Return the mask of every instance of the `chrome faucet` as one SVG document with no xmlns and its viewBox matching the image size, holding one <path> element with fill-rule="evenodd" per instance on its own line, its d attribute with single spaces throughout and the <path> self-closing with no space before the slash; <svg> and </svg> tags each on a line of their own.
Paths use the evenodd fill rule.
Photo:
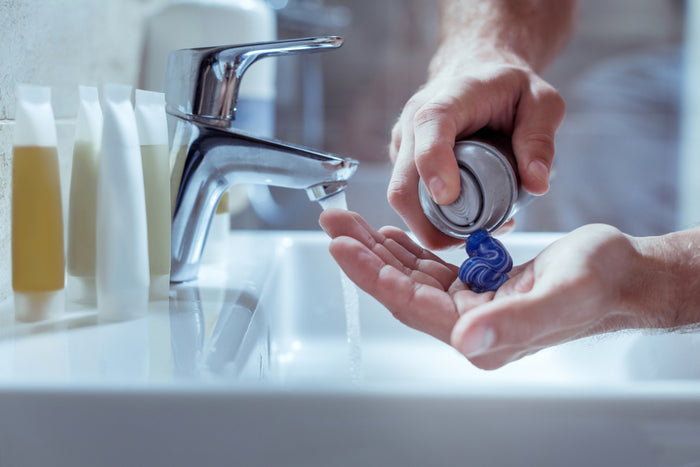
<svg viewBox="0 0 700 467">
<path fill-rule="evenodd" d="M 342 44 L 342 38 L 331 36 L 240 45 L 177 50 L 169 54 L 165 84 L 166 110 L 171 120 L 175 120 L 171 160 L 174 164 L 171 176 L 171 188 L 174 194 L 171 245 L 171 282 L 182 282 L 197 278 L 202 254 L 210 224 L 219 199 L 228 188 L 237 183 L 262 184 L 306 190 L 310 201 L 318 201 L 344 190 L 348 180 L 357 169 L 357 160 L 339 157 L 271 139 L 257 137 L 234 128 L 237 98 L 240 82 L 247 68 L 261 57 L 320 51 L 337 48 Z"/>
</svg>

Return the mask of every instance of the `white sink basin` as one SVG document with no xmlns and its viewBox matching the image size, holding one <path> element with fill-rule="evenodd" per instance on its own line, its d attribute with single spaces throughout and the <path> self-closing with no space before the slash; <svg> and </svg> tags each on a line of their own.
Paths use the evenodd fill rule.
<svg viewBox="0 0 700 467">
<path fill-rule="evenodd" d="M 651 335 L 624 333 L 588 339 L 553 348 L 489 373 L 475 368 L 450 347 L 397 322 L 386 309 L 362 292 L 359 296 L 361 335 L 348 344 L 345 311 L 339 271 L 327 251 L 328 240 L 322 232 L 265 233 L 241 231 L 209 253 L 217 262 L 204 264 L 198 281 L 172 287 L 170 303 L 154 303 L 146 320 L 99 325 L 95 309 L 72 309 L 59 321 L 34 324 L 13 323 L 11 300 L 0 304 L 0 465 L 416 465 L 636 465 L 690 465 L 700 459 L 700 340 L 695 334 Z M 528 259 L 556 237 L 548 234 L 514 234 L 503 238 L 517 263 Z M 464 252 L 451 253 L 456 263 L 464 260 Z"/>
</svg>

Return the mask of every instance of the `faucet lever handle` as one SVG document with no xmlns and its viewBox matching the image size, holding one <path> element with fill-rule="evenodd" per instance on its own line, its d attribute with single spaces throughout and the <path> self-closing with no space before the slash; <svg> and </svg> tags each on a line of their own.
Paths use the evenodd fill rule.
<svg viewBox="0 0 700 467">
<path fill-rule="evenodd" d="M 337 36 L 325 36 L 246 44 L 176 50 L 169 54 L 166 73 L 165 88 L 167 111 L 172 114 L 201 119 L 226 127 L 235 119 L 236 107 L 240 82 L 247 68 L 260 58 L 275 56 L 323 51 L 340 47 L 344 40 Z"/>
</svg>

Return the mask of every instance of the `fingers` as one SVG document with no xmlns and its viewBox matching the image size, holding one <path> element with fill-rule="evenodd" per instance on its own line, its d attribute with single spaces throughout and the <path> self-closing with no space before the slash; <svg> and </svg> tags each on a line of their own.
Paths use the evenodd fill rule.
<svg viewBox="0 0 700 467">
<path fill-rule="evenodd" d="M 386 264 L 403 271 L 406 269 L 403 263 L 392 254 L 384 245 L 385 237 L 374 229 L 358 214 L 353 212 L 335 209 L 330 209 L 323 212 L 320 217 L 319 222 L 329 236 L 336 238 L 341 236 L 354 238 L 381 259 Z M 405 272 L 410 275 L 410 271 L 406 270 Z"/>
<path fill-rule="evenodd" d="M 399 229 L 392 227 L 385 227 L 379 230 L 386 238 L 384 245 L 407 268 L 420 271 L 436 279 L 440 284 L 443 290 L 448 290 L 457 277 L 459 269 L 458 267 L 444 262 L 430 251 L 424 249 L 412 241 L 408 235 Z"/>
<path fill-rule="evenodd" d="M 456 272 L 448 265 L 419 247 L 404 234 L 399 234 L 398 229 L 387 229 L 390 238 L 373 229 L 356 213 L 330 209 L 321 214 L 320 223 L 333 239 L 329 248 L 332 255 L 351 280 L 390 310 L 395 317 L 405 324 L 447 342 L 458 316 L 454 302 L 445 290 L 456 277 Z M 416 256 L 413 252 L 419 252 L 421 256 Z"/>
<path fill-rule="evenodd" d="M 356 239 L 347 237 L 337 237 L 331 241 L 330 253 L 352 281 L 383 304 L 397 319 L 409 326 L 431 335 L 445 342 L 449 342 L 450 332 L 458 317 L 454 303 L 448 294 L 439 289 L 416 281 L 388 264 Z"/>
<path fill-rule="evenodd" d="M 459 267 L 445 262 L 438 256 L 431 251 L 420 246 L 412 240 L 407 233 L 400 229 L 390 226 L 385 226 L 380 229 L 380 232 L 386 237 L 392 239 L 402 246 L 413 255 L 422 259 L 434 261 L 443 264 L 458 273 Z"/>
<path fill-rule="evenodd" d="M 403 110 L 399 121 L 392 130 L 392 142 L 390 146 L 390 154 L 395 163 L 387 193 L 389 203 L 426 247 L 434 249 L 444 248 L 458 242 L 438 231 L 423 214 L 418 195 L 418 185 L 420 176 L 436 201 L 442 204 L 449 204 L 457 198 L 460 188 L 460 181 L 457 163 L 455 159 L 453 149 L 457 133 L 455 114 L 462 111 L 456 108 L 455 100 L 448 97 L 441 91 L 436 91 L 434 86 L 419 91 L 409 100 Z"/>
<path fill-rule="evenodd" d="M 447 100 L 438 99 L 425 104 L 414 114 L 414 155 L 416 167 L 433 200 L 441 205 L 446 205 L 455 201 L 459 195 L 460 187 L 460 182 L 458 166 L 454 154 L 454 147 L 458 132 L 457 125 L 458 114 L 462 113 L 453 100 Z"/>
<path fill-rule="evenodd" d="M 522 184 L 525 189 L 534 194 L 545 194 L 549 188 L 549 178 L 555 151 L 554 146 L 555 133 L 563 120 L 565 112 L 565 104 L 563 99 L 556 90 L 543 81 L 539 80 L 523 93 L 519 105 L 513 133 L 512 142 L 518 164 Z"/>
<path fill-rule="evenodd" d="M 443 234 L 435 228 L 425 216 L 422 210 L 418 194 L 419 176 L 412 155 L 412 143 L 407 143 L 404 137 L 387 190 L 387 197 L 391 206 L 403 219 L 411 230 L 427 248 L 438 249 L 457 244 L 456 240 Z"/>
<path fill-rule="evenodd" d="M 365 219 L 355 212 L 338 209 L 329 209 L 322 212 L 319 219 L 319 223 L 327 234 L 333 238 L 340 236 L 349 236 L 357 239 L 371 249 L 375 244 L 384 242 L 385 237 L 368 224 Z"/>
<path fill-rule="evenodd" d="M 457 273 L 453 266 L 449 265 L 412 242 L 408 236 L 396 229 L 387 229 L 393 237 L 400 238 L 402 243 L 397 242 L 391 238 L 386 237 L 381 233 L 373 229 L 359 214 L 347 211 L 330 209 L 321 214 L 320 222 L 325 231 L 333 238 L 344 236 L 356 239 L 388 265 L 396 269 L 417 282 L 446 290 L 455 279 Z M 416 256 L 413 252 L 420 249 L 420 256 Z M 403 245 L 409 246 L 408 250 Z"/>
</svg>

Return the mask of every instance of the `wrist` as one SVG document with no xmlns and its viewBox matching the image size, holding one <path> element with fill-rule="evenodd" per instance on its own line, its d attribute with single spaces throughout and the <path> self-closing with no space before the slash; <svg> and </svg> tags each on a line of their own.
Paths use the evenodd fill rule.
<svg viewBox="0 0 700 467">
<path fill-rule="evenodd" d="M 473 57 L 477 61 L 488 60 L 493 56 L 505 59 L 505 63 L 514 64 L 532 69 L 535 73 L 539 73 L 562 51 L 572 34 L 576 13 L 576 0 L 442 0 L 440 14 L 440 46 L 437 54 L 444 57 L 441 61 L 449 61 L 461 56 Z"/>
<path fill-rule="evenodd" d="M 669 329 L 680 328 L 700 323 L 700 229 L 696 229 L 678 232 L 656 237 L 643 237 L 634 239 L 635 247 L 639 253 L 639 262 L 637 278 L 641 285 L 639 292 L 633 300 L 636 306 L 646 318 L 650 327 Z"/>
<path fill-rule="evenodd" d="M 466 39 L 454 38 L 442 43 L 431 60 L 428 69 L 430 80 L 445 74 L 451 76 L 467 73 L 473 75 L 480 69 L 491 67 L 508 67 L 517 68 L 534 73 L 532 68 L 525 59 L 514 52 L 507 49 L 495 47 L 487 42 L 483 43 L 470 42 Z"/>
</svg>

